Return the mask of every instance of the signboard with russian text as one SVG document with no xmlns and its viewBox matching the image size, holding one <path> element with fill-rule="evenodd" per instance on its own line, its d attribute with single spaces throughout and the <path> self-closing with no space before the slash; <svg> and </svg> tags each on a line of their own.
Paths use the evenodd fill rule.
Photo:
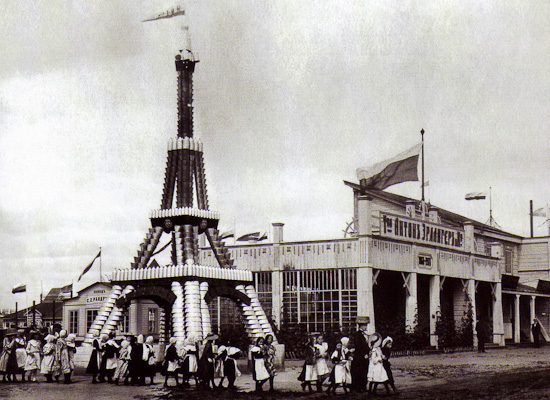
<svg viewBox="0 0 550 400">
<path fill-rule="evenodd" d="M 443 247 L 464 250 L 464 232 L 460 230 L 446 227 L 426 221 L 412 219 L 400 216 L 384 213 L 380 213 L 380 235 L 382 236 L 429 244 Z"/>
</svg>

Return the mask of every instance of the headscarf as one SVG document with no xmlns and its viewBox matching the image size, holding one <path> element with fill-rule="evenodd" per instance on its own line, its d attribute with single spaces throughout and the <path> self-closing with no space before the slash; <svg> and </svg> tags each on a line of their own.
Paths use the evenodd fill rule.
<svg viewBox="0 0 550 400">
<path fill-rule="evenodd" d="M 109 336 L 107 334 L 103 334 L 102 336 L 101 334 L 101 339 L 103 342 L 107 342 L 109 340 Z"/>
<path fill-rule="evenodd" d="M 124 350 L 125 349 L 129 346 L 130 342 L 126 340 L 123 340 L 121 344 L 121 346 Z"/>
<path fill-rule="evenodd" d="M 54 335 L 48 334 L 45 338 L 45 339 L 47 343 L 51 343 L 56 339 Z"/>
<path fill-rule="evenodd" d="M 59 332 L 59 337 L 62 338 L 66 338 L 67 336 L 67 331 L 63 329 Z"/>
<path fill-rule="evenodd" d="M 349 337 L 343 337 L 340 339 L 340 343 L 341 342 L 343 347 L 346 348 L 348 345 L 349 341 Z"/>
<path fill-rule="evenodd" d="M 171 337 L 169 340 L 170 344 L 175 344 L 177 341 L 178 340 L 174 337 Z"/>
<path fill-rule="evenodd" d="M 137 338 L 137 343 L 139 344 L 143 344 L 143 341 L 144 339 L 142 334 L 139 334 Z"/>
<path fill-rule="evenodd" d="M 382 342 L 381 348 L 382 346 L 382 348 L 386 346 L 389 343 L 393 343 L 393 339 L 392 338 L 388 336 L 389 337 L 386 337 Z"/>
<path fill-rule="evenodd" d="M 153 338 L 152 336 L 148 336 L 146 339 L 146 343 L 149 344 L 153 344 L 154 339 Z"/>
</svg>

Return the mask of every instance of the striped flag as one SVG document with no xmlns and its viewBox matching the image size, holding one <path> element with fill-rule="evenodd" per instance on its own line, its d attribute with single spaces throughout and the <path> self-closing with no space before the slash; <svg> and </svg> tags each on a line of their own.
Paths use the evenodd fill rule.
<svg viewBox="0 0 550 400">
<path fill-rule="evenodd" d="M 83 271 L 80 275 L 77 281 L 77 282 L 80 281 L 80 280 L 84 274 L 88 272 L 92 267 L 96 259 L 100 257 L 101 255 L 101 251 L 100 249 L 98 253 L 96 256 L 92 261 Z"/>
<path fill-rule="evenodd" d="M 481 200 L 486 199 L 487 195 L 487 193 L 485 192 L 474 192 L 466 194 L 465 199 L 466 200 Z"/>
<path fill-rule="evenodd" d="M 408 181 L 418 181 L 418 160 L 423 145 L 420 143 L 390 159 L 378 163 L 368 168 L 357 168 L 356 173 L 362 187 L 370 189 L 383 190 L 392 185 Z"/>
<path fill-rule="evenodd" d="M 238 238 L 237 241 L 261 241 L 267 239 L 267 235 L 266 233 L 260 234 L 260 232 L 256 232 L 252 233 L 246 234 Z"/>
<path fill-rule="evenodd" d="M 24 292 L 26 292 L 26 285 L 24 284 L 18 284 L 12 288 L 12 294 Z"/>
</svg>

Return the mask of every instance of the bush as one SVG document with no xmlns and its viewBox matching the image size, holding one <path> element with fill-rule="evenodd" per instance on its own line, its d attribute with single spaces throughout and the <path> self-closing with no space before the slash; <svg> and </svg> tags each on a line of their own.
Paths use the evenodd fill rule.
<svg viewBox="0 0 550 400">
<path fill-rule="evenodd" d="M 438 336 L 438 344 L 440 349 L 459 347 L 469 347 L 473 346 L 473 307 L 471 301 L 468 301 L 463 315 L 460 322 L 459 326 L 455 326 L 455 322 L 453 316 L 439 316 L 436 323 L 436 333 Z"/>
</svg>

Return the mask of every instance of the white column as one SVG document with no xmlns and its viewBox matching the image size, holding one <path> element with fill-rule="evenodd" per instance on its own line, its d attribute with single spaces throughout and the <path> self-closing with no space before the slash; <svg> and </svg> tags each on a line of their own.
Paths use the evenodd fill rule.
<svg viewBox="0 0 550 400">
<path fill-rule="evenodd" d="M 280 329 L 281 324 L 282 300 L 282 281 L 283 277 L 282 275 L 282 271 L 276 270 L 272 272 L 272 313 L 276 326 Z"/>
<path fill-rule="evenodd" d="M 494 289 L 493 298 L 493 342 L 501 346 L 505 346 L 504 329 L 503 311 L 502 302 L 502 298 L 501 283 L 496 281 L 493 285 Z"/>
<path fill-rule="evenodd" d="M 430 301 L 429 305 L 430 321 L 430 345 L 437 348 L 438 344 L 438 337 L 435 332 L 437 320 L 440 315 L 441 311 L 440 306 L 440 275 L 435 275 L 430 278 L 429 295 Z"/>
<path fill-rule="evenodd" d="M 372 330 L 376 331 L 374 311 L 373 290 L 373 271 L 372 267 L 359 267 L 357 270 L 357 316 L 366 316 L 370 317 L 370 325 Z"/>
<path fill-rule="evenodd" d="M 469 279 L 467 283 L 467 292 L 469 299 L 466 299 L 471 302 L 472 308 L 472 317 L 474 333 L 473 340 L 473 346 L 477 348 L 478 341 L 477 336 L 477 332 L 475 331 L 475 327 L 477 322 L 476 307 L 476 300 L 475 293 L 476 295 L 475 280 L 473 279 Z"/>
<path fill-rule="evenodd" d="M 532 295 L 530 297 L 530 312 L 529 327 L 531 324 L 535 317 L 535 300 L 536 296 Z M 530 342 L 534 342 L 534 337 L 530 328 L 529 331 Z"/>
<path fill-rule="evenodd" d="M 515 297 L 514 306 L 514 342 L 516 343 L 520 343 L 520 295 L 516 293 Z"/>
<path fill-rule="evenodd" d="M 417 291 L 418 293 L 417 284 L 417 272 L 412 272 L 405 275 L 406 279 L 404 283 L 407 292 L 406 296 L 405 319 L 406 326 L 406 330 L 412 332 L 416 326 L 417 320 L 418 308 Z"/>
</svg>

